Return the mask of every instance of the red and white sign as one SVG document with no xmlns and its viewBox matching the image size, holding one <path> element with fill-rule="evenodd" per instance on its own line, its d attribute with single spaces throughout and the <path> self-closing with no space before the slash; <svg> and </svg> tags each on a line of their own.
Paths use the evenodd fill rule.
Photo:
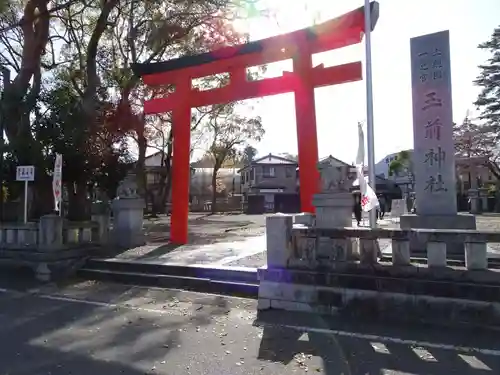
<svg viewBox="0 0 500 375">
<path fill-rule="evenodd" d="M 62 154 L 56 154 L 53 176 L 53 181 L 52 183 L 54 199 L 55 209 L 56 211 L 60 211 L 60 203 L 62 199 Z"/>
</svg>

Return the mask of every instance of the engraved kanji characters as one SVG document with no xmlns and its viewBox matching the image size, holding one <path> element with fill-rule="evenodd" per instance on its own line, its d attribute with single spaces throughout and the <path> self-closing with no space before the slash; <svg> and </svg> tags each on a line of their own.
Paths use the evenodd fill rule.
<svg viewBox="0 0 500 375">
<path fill-rule="evenodd" d="M 429 176 L 426 182 L 426 187 L 423 189 L 432 193 L 437 192 L 442 192 L 440 191 L 446 192 L 447 190 L 441 174 L 437 174 L 436 177 L 432 176 Z"/>
<path fill-rule="evenodd" d="M 422 110 L 426 110 L 430 108 L 437 107 L 442 107 L 443 104 L 441 99 L 438 97 L 436 92 L 433 91 L 428 93 L 425 96 L 424 105 L 422 106 Z"/>
<path fill-rule="evenodd" d="M 425 155 L 425 159 L 424 163 L 432 167 L 435 166 L 439 168 L 441 168 L 442 165 L 445 161 L 446 155 L 445 151 L 442 150 L 439 146 L 436 151 L 434 148 L 429 149 L 429 150 Z"/>
<path fill-rule="evenodd" d="M 419 77 L 420 81 L 423 83 L 429 80 L 439 80 L 443 78 L 443 66 L 441 57 L 442 53 L 439 48 L 434 48 L 432 52 L 422 52 L 418 54 L 420 60 L 419 67 L 420 76 Z"/>
<path fill-rule="evenodd" d="M 433 120 L 429 120 L 425 126 L 425 137 L 426 139 L 437 140 L 437 141 L 441 140 L 441 129 L 442 125 L 441 121 L 439 117 L 438 117 Z"/>
</svg>

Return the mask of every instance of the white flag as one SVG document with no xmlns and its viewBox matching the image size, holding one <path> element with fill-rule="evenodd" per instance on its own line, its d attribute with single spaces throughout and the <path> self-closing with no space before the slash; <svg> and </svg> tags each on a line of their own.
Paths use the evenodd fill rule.
<svg viewBox="0 0 500 375">
<path fill-rule="evenodd" d="M 358 150 L 356 160 L 356 167 L 357 177 L 359 182 L 359 186 L 361 195 L 361 206 L 363 211 L 368 212 L 375 208 L 379 206 L 379 202 L 377 197 L 374 191 L 366 181 L 364 177 L 364 134 L 361 123 L 358 123 Z"/>
<path fill-rule="evenodd" d="M 62 198 L 62 154 L 56 154 L 55 165 L 54 163 L 53 179 L 52 183 L 55 207 L 55 211 L 60 211 L 60 205 Z"/>
</svg>

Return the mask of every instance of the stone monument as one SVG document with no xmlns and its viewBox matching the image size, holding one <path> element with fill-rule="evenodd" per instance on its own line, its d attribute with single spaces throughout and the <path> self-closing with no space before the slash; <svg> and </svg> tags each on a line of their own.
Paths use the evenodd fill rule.
<svg viewBox="0 0 500 375">
<path fill-rule="evenodd" d="M 113 226 L 111 238 L 112 242 L 116 245 L 129 248 L 139 246 L 145 244 L 143 225 L 143 219 L 145 203 L 138 193 L 138 187 L 135 174 L 129 173 L 119 185 L 117 191 L 117 197 L 112 201 L 113 219 Z"/>
<path fill-rule="evenodd" d="M 457 214 L 455 159 L 453 135 L 452 100 L 450 62 L 450 51 L 449 30 L 411 38 L 411 59 L 414 149 L 413 158 L 417 214 L 402 215 L 400 221 L 401 228 L 456 229 L 476 229 L 475 215 Z M 463 243 L 447 243 L 447 252 L 451 255 L 463 255 Z M 416 237 L 410 244 L 411 252 L 425 252 L 425 244 Z"/>
<path fill-rule="evenodd" d="M 316 207 L 315 227 L 327 229 L 352 226 L 352 219 L 353 197 L 350 191 L 354 178 L 349 167 L 344 166 L 340 166 L 332 160 L 328 160 L 317 164 L 321 180 L 321 189 L 319 194 L 314 195 L 312 204 Z M 334 261 L 342 261 L 346 260 L 352 256 L 352 243 L 350 239 L 341 239 L 319 238 L 316 250 L 316 260 L 319 264 L 323 263 L 328 264 Z"/>
</svg>

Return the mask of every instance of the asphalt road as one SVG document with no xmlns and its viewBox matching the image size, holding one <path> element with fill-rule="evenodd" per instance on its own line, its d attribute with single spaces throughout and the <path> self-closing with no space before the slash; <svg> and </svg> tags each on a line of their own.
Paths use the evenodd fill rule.
<svg viewBox="0 0 500 375">
<path fill-rule="evenodd" d="M 1 289 L 0 297 L 0 375 L 69 375 L 161 374 L 176 375 L 239 375 L 256 374 L 265 375 L 298 374 L 352 375 L 383 374 L 399 375 L 500 374 L 500 340 L 497 333 L 484 333 L 410 327 L 369 326 L 281 313 L 271 313 L 256 322 L 265 323 L 264 327 L 256 325 L 255 301 L 176 291 L 140 288 L 85 282 L 64 287 L 23 285 L 19 286 L 9 282 L 9 290 Z M 289 325 L 309 325 L 308 333 Z M 23 291 L 11 291 L 16 288 Z"/>
</svg>

